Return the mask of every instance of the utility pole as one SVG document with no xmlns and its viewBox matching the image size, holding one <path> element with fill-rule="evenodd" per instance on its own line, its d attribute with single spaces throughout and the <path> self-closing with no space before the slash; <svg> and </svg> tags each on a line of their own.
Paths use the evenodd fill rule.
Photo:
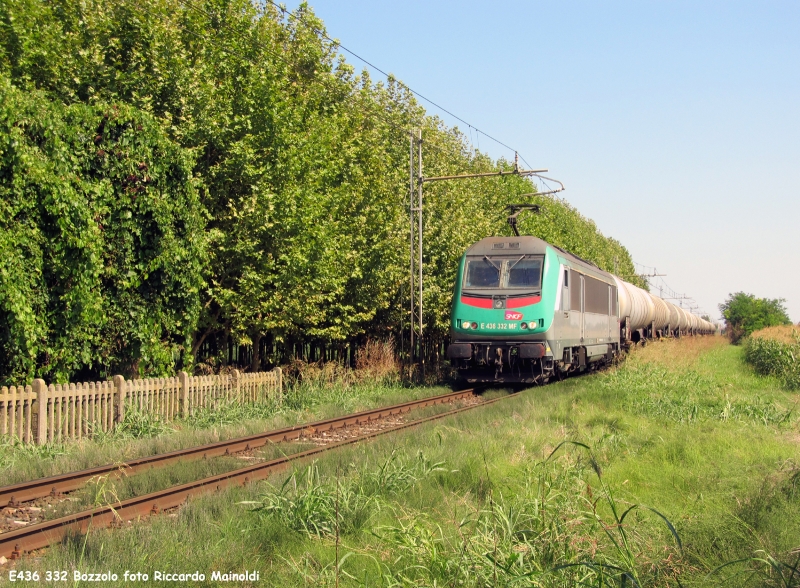
<svg viewBox="0 0 800 588">
<path fill-rule="evenodd" d="M 424 378 L 423 319 L 423 182 L 423 164 L 422 131 L 410 132 L 410 143 L 409 208 L 410 234 L 409 232 L 410 256 L 410 339 L 409 362 L 412 366 L 417 358 L 421 362 L 423 379 Z"/>
<path fill-rule="evenodd" d="M 654 269 L 653 273 L 646 273 L 638 274 L 639 276 L 640 277 L 646 280 L 649 278 L 654 277 L 659 277 L 668 275 L 666 274 L 661 274 L 656 271 L 658 270 L 654 268 Z"/>
<path fill-rule="evenodd" d="M 425 177 L 423 173 L 423 145 L 422 130 L 410 131 L 409 168 L 409 246 L 410 262 L 409 271 L 410 293 L 410 341 L 409 362 L 412 366 L 418 359 L 421 369 L 421 376 L 424 382 L 425 370 L 425 356 L 423 334 L 424 330 L 423 315 L 423 187 L 425 183 L 442 181 L 509 176 L 513 175 L 522 177 L 535 176 L 561 184 L 561 189 L 546 193 L 554 193 L 564 189 L 563 182 L 538 175 L 548 171 L 547 169 L 535 170 L 523 170 L 519 168 L 518 154 L 515 153 L 514 168 L 510 171 L 504 171 L 431 177 Z M 415 344 L 420 348 L 417 354 Z"/>
</svg>

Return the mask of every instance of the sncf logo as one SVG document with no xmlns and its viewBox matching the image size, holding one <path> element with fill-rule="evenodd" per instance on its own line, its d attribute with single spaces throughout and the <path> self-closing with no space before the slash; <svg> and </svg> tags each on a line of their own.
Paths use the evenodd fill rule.
<svg viewBox="0 0 800 588">
<path fill-rule="evenodd" d="M 520 320 L 523 318 L 523 314 L 518 312 L 510 311 L 506 311 L 505 314 L 505 320 Z"/>
</svg>

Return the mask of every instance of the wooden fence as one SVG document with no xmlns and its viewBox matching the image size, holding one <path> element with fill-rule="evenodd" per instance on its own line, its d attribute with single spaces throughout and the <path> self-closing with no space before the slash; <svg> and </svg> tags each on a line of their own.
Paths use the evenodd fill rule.
<svg viewBox="0 0 800 588">
<path fill-rule="evenodd" d="M 29 443 L 43 444 L 90 437 L 97 432 L 111 432 L 124 418 L 126 410 L 133 409 L 170 421 L 178 417 L 190 415 L 199 408 L 214 409 L 231 402 L 255 403 L 270 399 L 280 400 L 282 392 L 282 371 L 278 368 L 270 372 L 244 373 L 236 372 L 227 375 L 191 376 L 182 371 L 177 377 L 143 379 L 127 381 L 117 374 L 111 381 L 73 384 L 47 384 L 41 379 L 34 380 L 33 385 L 4 387 L 0 388 L 0 439 L 4 438 Z"/>
</svg>

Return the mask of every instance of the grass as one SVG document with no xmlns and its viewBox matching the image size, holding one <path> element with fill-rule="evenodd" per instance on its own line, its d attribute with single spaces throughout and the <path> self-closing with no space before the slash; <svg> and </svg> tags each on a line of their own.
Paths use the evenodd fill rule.
<svg viewBox="0 0 800 588">
<path fill-rule="evenodd" d="M 301 442 L 286 444 L 268 444 L 244 459 L 236 456 L 174 463 L 166 468 L 158 468 L 139 474 L 128 475 L 122 469 L 119 476 L 104 475 L 90 481 L 85 488 L 71 494 L 68 501 L 58 503 L 44 512 L 44 519 L 49 520 L 97 506 L 111 503 L 240 468 L 252 464 L 254 458 L 269 459 L 300 452 L 312 448 L 314 444 Z M 85 445 L 92 451 L 117 449 L 133 442 L 139 445 L 149 439 L 150 442 L 174 443 L 175 430 L 151 415 L 132 410 L 127 412 L 124 420 L 113 434 L 100 437 Z M 241 405 L 236 403 L 221 407 L 218 411 L 200 411 L 187 420 L 194 426 L 199 428 L 234 426 L 237 417 L 244 415 L 256 417 L 261 409 L 269 413 L 269 407 L 262 405 Z M 28 461 L 20 460 L 19 469 L 29 472 L 32 463 L 57 462 L 57 458 L 69 455 L 68 451 L 75 450 L 73 446 L 45 446 L 41 447 L 22 444 L 12 450 L 11 456 L 27 457 Z M 453 409 L 453 405 L 442 404 L 415 411 L 410 418 L 421 418 Z M 123 463 L 123 459 L 102 463 Z M 417 389 L 415 393 L 420 394 L 423 389 Z M 179 440 L 181 431 L 177 431 Z"/>
<path fill-rule="evenodd" d="M 259 506 L 254 511 L 280 522 L 290 529 L 319 537 L 330 537 L 338 533 L 353 534 L 361 531 L 373 515 L 386 505 L 382 498 L 396 495 L 407 491 L 421 480 L 442 469 L 442 462 L 432 463 L 420 450 L 415 459 L 402 459 L 394 452 L 374 470 L 362 470 L 344 481 L 338 476 L 333 484 L 322 480 L 318 466 L 313 464 L 302 470 L 293 472 L 283 483 L 280 488 L 272 488 L 264 494 L 260 502 L 251 502 Z"/>
<path fill-rule="evenodd" d="M 450 391 L 449 387 L 404 387 L 397 383 L 340 382 L 325 386 L 319 379 L 308 378 L 307 382 L 298 382 L 288 388 L 281 402 L 272 401 L 261 404 L 232 403 L 213 409 L 199 410 L 190 416 L 167 423 L 152 415 L 134 410 L 126 411 L 125 419 L 111 434 L 96 434 L 93 438 L 75 442 L 37 446 L 5 440 L 0 444 L 0 473 L 4 485 L 106 464 L 252 434 L 263 431 L 326 418 Z"/>
<path fill-rule="evenodd" d="M 744 361 L 743 350 L 717 338 L 659 342 L 634 351 L 625 363 L 613 370 L 526 391 L 505 401 L 398 434 L 342 449 L 262 483 L 197 498 L 175 513 L 112 531 L 96 531 L 66 541 L 34 560 L 24 560 L 17 569 L 135 570 L 206 573 L 209 586 L 211 570 L 260 570 L 261 585 L 282 586 L 726 586 L 800 586 L 800 422 L 794 409 L 799 395 L 784 388 L 778 379 L 758 376 Z"/>
</svg>

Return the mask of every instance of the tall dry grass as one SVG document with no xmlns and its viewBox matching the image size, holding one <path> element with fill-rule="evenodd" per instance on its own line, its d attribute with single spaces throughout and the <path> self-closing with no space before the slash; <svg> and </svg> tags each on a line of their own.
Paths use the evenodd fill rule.
<svg viewBox="0 0 800 588">
<path fill-rule="evenodd" d="M 665 339 L 656 343 L 650 343 L 643 347 L 634 347 L 627 361 L 635 363 L 642 363 L 655 364 L 661 367 L 674 370 L 682 370 L 694 368 L 701 357 L 714 349 L 728 345 L 729 341 L 725 338 L 720 336 L 697 336 L 695 337 L 688 337 Z"/>
<path fill-rule="evenodd" d="M 284 374 L 290 386 L 301 386 L 317 388 L 326 387 L 348 388 L 360 384 L 393 384 L 399 382 L 401 370 L 396 354 L 394 340 L 368 340 L 365 345 L 356 351 L 356 368 L 352 369 L 341 362 L 308 362 L 297 358 L 285 368 Z"/>
<path fill-rule="evenodd" d="M 771 339 L 786 344 L 791 345 L 800 343 L 800 322 L 796 325 L 785 325 L 769 327 L 756 331 L 750 335 L 754 339 Z"/>
<path fill-rule="evenodd" d="M 356 356 L 356 372 L 361 380 L 375 380 L 383 382 L 395 381 L 399 378 L 401 368 L 398 360 L 394 341 L 390 339 L 381 341 L 375 340 L 368 340 L 365 346 L 358 349 Z"/>
</svg>

